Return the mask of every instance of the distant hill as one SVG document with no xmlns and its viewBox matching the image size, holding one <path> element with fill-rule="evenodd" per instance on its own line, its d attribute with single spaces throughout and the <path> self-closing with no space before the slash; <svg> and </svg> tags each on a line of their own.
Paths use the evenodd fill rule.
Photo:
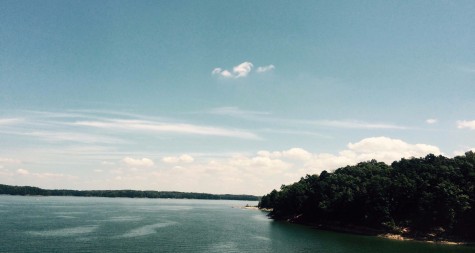
<svg viewBox="0 0 475 253">
<path fill-rule="evenodd" d="M 149 191 L 127 190 L 63 190 L 65 189 L 54 190 L 42 189 L 37 187 L 25 186 L 13 186 L 0 184 L 0 194 L 15 195 L 25 195 L 48 196 L 68 196 L 91 197 L 107 197 L 112 198 L 116 197 L 137 198 L 161 198 L 184 199 L 200 199 L 223 200 L 235 200 L 258 201 L 259 197 L 251 195 L 218 194 L 199 193 L 170 191 Z"/>
</svg>

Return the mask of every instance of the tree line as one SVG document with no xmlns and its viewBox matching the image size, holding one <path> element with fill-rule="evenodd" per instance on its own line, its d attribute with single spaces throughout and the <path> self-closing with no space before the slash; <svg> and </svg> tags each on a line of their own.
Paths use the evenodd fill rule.
<svg viewBox="0 0 475 253">
<path fill-rule="evenodd" d="M 0 194 L 17 195 L 26 195 L 49 196 L 69 196 L 92 197 L 108 197 L 112 198 L 116 197 L 137 198 L 160 198 L 183 199 L 200 199 L 223 200 L 235 200 L 256 201 L 260 199 L 257 196 L 247 195 L 221 194 L 196 193 L 190 192 L 164 191 L 148 191 L 126 190 L 83 190 L 85 191 L 77 190 L 51 190 L 28 186 L 13 186 L 0 184 Z"/>
<path fill-rule="evenodd" d="M 311 224 L 330 224 L 358 226 L 411 236 L 455 237 L 475 240 L 475 154 L 470 151 L 461 156 L 450 158 L 430 154 L 423 158 L 402 159 L 389 165 L 374 160 L 340 168 L 331 173 L 324 171 L 317 175 L 308 175 L 297 182 L 289 185 L 282 185 L 279 191 L 275 190 L 262 197 L 259 203 L 259 208 L 272 208 L 271 217 L 277 219 L 288 219 Z"/>
</svg>

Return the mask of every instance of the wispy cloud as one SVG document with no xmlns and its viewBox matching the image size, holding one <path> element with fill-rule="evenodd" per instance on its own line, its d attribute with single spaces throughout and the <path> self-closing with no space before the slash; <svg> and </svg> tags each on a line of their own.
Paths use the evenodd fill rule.
<svg viewBox="0 0 475 253">
<path fill-rule="evenodd" d="M 163 133 L 189 134 L 194 135 L 220 136 L 221 137 L 230 137 L 248 139 L 260 139 L 256 134 L 247 131 L 209 126 L 202 126 L 190 124 L 180 123 L 159 122 L 140 120 L 127 120 L 113 119 L 115 120 L 91 121 L 79 121 L 72 123 L 72 125 L 79 126 L 84 126 L 105 129 L 129 131 Z"/>
<path fill-rule="evenodd" d="M 266 128 L 264 129 L 260 129 L 259 132 L 270 133 L 282 134 L 287 135 L 302 135 L 311 136 L 319 138 L 328 139 L 333 138 L 329 135 L 327 135 L 312 131 L 295 130 L 283 129 L 274 129 Z"/>
<path fill-rule="evenodd" d="M 38 131 L 35 132 L 22 133 L 19 135 L 32 136 L 37 137 L 50 142 L 69 142 L 88 143 L 90 144 L 95 143 L 116 144 L 123 143 L 127 142 L 122 139 L 100 135 L 72 132 L 60 132 Z"/>
<path fill-rule="evenodd" d="M 265 115 L 269 115 L 272 113 L 260 111 L 244 110 L 241 109 L 237 107 L 220 107 L 218 108 L 214 108 L 208 111 L 208 113 L 213 114 L 219 115 L 223 115 L 237 117 L 262 116 Z"/>
<path fill-rule="evenodd" d="M 394 124 L 369 122 L 354 120 L 307 120 L 287 118 L 281 118 L 273 117 L 271 112 L 264 112 L 248 110 L 243 110 L 237 107 L 221 107 L 209 110 L 207 113 L 213 114 L 233 117 L 245 119 L 255 121 L 262 122 L 266 122 L 275 124 L 292 125 L 303 125 L 318 126 L 339 128 L 356 129 L 397 129 L 401 130 L 408 129 L 408 127 Z"/>
<path fill-rule="evenodd" d="M 0 126 L 5 125 L 11 125 L 23 122 L 25 120 L 21 118 L 0 118 Z"/>
<path fill-rule="evenodd" d="M 272 65 L 262 66 L 258 67 L 256 71 L 258 73 L 262 73 L 270 71 L 275 69 L 275 66 L 271 64 Z"/>
<path fill-rule="evenodd" d="M 438 120 L 434 118 L 429 118 L 431 119 L 427 119 L 426 122 L 428 124 L 435 124 L 439 121 Z"/>
<path fill-rule="evenodd" d="M 475 120 L 468 121 L 466 120 L 459 120 L 461 121 L 457 121 L 457 128 L 462 129 L 467 128 L 473 130 L 475 130 Z"/>
<path fill-rule="evenodd" d="M 306 123 L 324 126 L 340 128 L 357 129 L 397 129 L 401 130 L 408 129 L 406 128 L 408 127 L 391 124 L 381 123 L 373 123 L 360 121 L 346 120 L 319 120 L 315 121 L 309 121 Z"/>
</svg>

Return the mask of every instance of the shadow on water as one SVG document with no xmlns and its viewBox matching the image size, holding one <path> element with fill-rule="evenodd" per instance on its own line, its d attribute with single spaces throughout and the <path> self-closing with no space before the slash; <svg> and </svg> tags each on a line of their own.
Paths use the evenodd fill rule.
<svg viewBox="0 0 475 253">
<path fill-rule="evenodd" d="M 413 252 L 417 253 L 450 252 L 475 252 L 475 247 L 452 245 L 445 245 L 413 241 L 398 241 L 372 236 L 358 235 L 321 230 L 302 225 L 294 224 L 282 221 L 273 221 L 271 223 L 270 234 L 273 242 L 271 252 L 288 252 L 299 248 L 298 252 L 333 252 L 337 253 L 341 252 L 366 253 L 378 253 L 382 252 L 389 253 L 409 253 Z"/>
</svg>

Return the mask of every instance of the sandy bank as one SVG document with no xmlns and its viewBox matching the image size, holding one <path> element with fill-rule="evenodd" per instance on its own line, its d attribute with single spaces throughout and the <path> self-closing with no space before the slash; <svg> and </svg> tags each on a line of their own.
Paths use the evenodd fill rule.
<svg viewBox="0 0 475 253">
<path fill-rule="evenodd" d="M 232 208 L 239 208 L 249 210 L 257 210 L 267 212 L 271 212 L 272 210 L 273 209 L 265 208 L 260 208 L 256 206 L 236 206 Z"/>
</svg>

